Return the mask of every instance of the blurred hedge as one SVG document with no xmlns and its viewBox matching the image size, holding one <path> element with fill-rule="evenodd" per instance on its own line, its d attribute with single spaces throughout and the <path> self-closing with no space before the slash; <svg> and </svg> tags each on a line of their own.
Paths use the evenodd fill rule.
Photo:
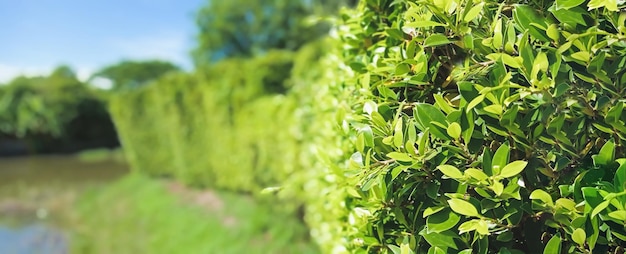
<svg viewBox="0 0 626 254">
<path fill-rule="evenodd" d="M 273 51 L 252 59 L 227 59 L 195 74 L 176 74 L 167 76 L 144 88 L 115 95 L 111 101 L 111 110 L 124 150 L 133 169 L 156 175 L 167 175 L 181 179 L 190 184 L 251 194 L 259 197 L 263 189 L 280 189 L 278 196 L 291 202 L 272 201 L 287 207 L 295 207 L 305 203 L 305 216 L 315 240 L 328 252 L 333 249 L 340 252 L 344 246 L 342 218 L 346 216 L 343 203 L 345 199 L 340 164 L 347 144 L 336 131 L 335 116 L 337 109 L 350 110 L 340 98 L 349 96 L 338 81 L 339 59 L 328 54 L 328 50 L 335 47 L 332 40 L 323 40 L 305 46 L 297 52 Z"/>
<path fill-rule="evenodd" d="M 284 112 L 291 109 L 283 96 L 274 92 L 285 90 L 282 82 L 289 74 L 291 53 L 276 51 L 254 60 L 232 59 L 220 62 L 201 74 L 190 74 L 180 73 L 167 76 L 144 88 L 114 96 L 111 103 L 111 111 L 133 168 L 150 173 L 175 176 L 190 183 L 247 192 L 256 192 L 269 184 L 276 184 L 282 175 L 289 173 L 284 163 L 267 164 L 277 160 L 265 152 L 272 150 L 286 157 L 295 152 L 287 147 L 288 123 L 292 117 Z M 271 134 L 269 130 L 287 129 L 282 132 Z M 268 150 L 267 145 L 274 145 Z"/>
</svg>

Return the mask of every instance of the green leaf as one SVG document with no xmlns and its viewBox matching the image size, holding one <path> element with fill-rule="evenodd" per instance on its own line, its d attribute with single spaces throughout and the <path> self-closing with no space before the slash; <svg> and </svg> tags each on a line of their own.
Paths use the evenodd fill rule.
<svg viewBox="0 0 626 254">
<path fill-rule="evenodd" d="M 541 40 L 545 42 L 549 42 L 549 39 L 541 32 L 535 27 L 530 24 L 536 23 L 543 25 L 545 21 L 543 17 L 538 14 L 536 10 L 532 7 L 527 5 L 517 5 L 513 13 L 514 19 L 516 23 L 521 29 L 523 31 L 528 30 L 529 34 L 536 39 Z"/>
<path fill-rule="evenodd" d="M 472 204 L 467 201 L 460 199 L 451 199 L 447 201 L 453 211 L 459 214 L 466 215 L 464 216 L 480 217 L 480 215 L 477 210 Z"/>
<path fill-rule="evenodd" d="M 413 254 L 414 252 L 410 249 L 410 245 L 406 239 L 405 237 L 405 241 L 400 245 L 401 252 L 399 253 L 404 254 Z"/>
<path fill-rule="evenodd" d="M 572 236 L 572 240 L 579 245 L 582 246 L 584 245 L 586 237 L 586 234 L 584 230 L 580 228 L 578 228 L 573 232 Z"/>
<path fill-rule="evenodd" d="M 463 22 L 469 22 L 476 18 L 480 13 L 484 5 L 484 2 L 481 2 L 470 9 L 465 16 L 463 20 L 465 21 Z"/>
<path fill-rule="evenodd" d="M 447 207 L 429 207 L 425 209 L 423 213 L 423 218 L 425 218 L 442 210 L 446 208 Z"/>
<path fill-rule="evenodd" d="M 576 60 L 586 63 L 590 61 L 591 56 L 590 52 L 586 51 L 581 51 L 574 53 L 570 55 L 570 57 Z"/>
<path fill-rule="evenodd" d="M 419 233 L 419 234 L 423 236 L 424 240 L 425 240 L 432 246 L 437 246 L 441 248 L 451 248 L 455 250 L 459 250 L 454 240 L 455 239 L 459 237 L 458 235 L 450 231 L 446 231 L 439 233 L 427 233 L 426 228 Z"/>
<path fill-rule="evenodd" d="M 441 248 L 437 246 L 431 246 L 428 250 L 427 254 L 446 254 L 446 251 Z"/>
<path fill-rule="evenodd" d="M 434 94 L 433 97 L 434 95 L 435 102 L 438 107 L 447 114 L 454 111 L 456 110 L 451 106 L 448 103 L 444 98 L 442 94 Z"/>
<path fill-rule="evenodd" d="M 393 254 L 401 254 L 401 250 L 400 247 L 399 247 L 395 245 L 390 245 L 392 244 L 386 246 L 391 250 Z"/>
<path fill-rule="evenodd" d="M 543 190 L 539 189 L 537 189 L 532 192 L 529 197 L 531 199 L 536 199 L 540 200 L 551 207 L 555 206 L 554 205 L 552 198 L 548 193 Z"/>
<path fill-rule="evenodd" d="M 556 0 L 556 8 L 559 9 L 570 9 L 577 6 L 581 5 L 585 0 Z"/>
<path fill-rule="evenodd" d="M 560 254 L 561 252 L 561 238 L 559 233 L 558 233 L 555 235 L 549 240 L 544 249 L 543 254 Z"/>
<path fill-rule="evenodd" d="M 610 205 L 610 200 L 605 200 L 607 201 L 604 201 L 599 204 L 593 210 L 591 214 L 591 218 L 595 217 L 598 214 L 608 207 L 609 203 Z"/>
<path fill-rule="evenodd" d="M 410 22 L 406 24 L 403 28 L 403 30 L 407 30 L 407 28 L 422 28 L 426 27 L 443 26 L 447 26 L 447 25 L 433 21 L 429 20 L 420 20 L 418 21 Z"/>
<path fill-rule="evenodd" d="M 460 137 L 462 132 L 461 127 L 458 123 L 454 122 L 450 124 L 447 129 L 447 134 L 453 138 L 453 139 L 458 140 Z"/>
<path fill-rule="evenodd" d="M 603 7 L 610 11 L 618 11 L 617 4 L 617 0 L 591 0 L 588 4 L 588 9 L 591 10 Z"/>
<path fill-rule="evenodd" d="M 587 205 L 591 207 L 595 207 L 599 205 L 604 199 L 600 195 L 597 188 L 593 187 L 582 187 L 581 189 L 583 196 L 584 199 Z"/>
<path fill-rule="evenodd" d="M 611 107 L 611 108 L 607 113 L 605 117 L 605 121 L 608 123 L 619 123 L 620 117 L 622 116 L 624 107 L 624 103 L 622 102 L 618 102 L 615 106 Z"/>
<path fill-rule="evenodd" d="M 606 142 L 601 149 L 598 154 L 593 156 L 593 161 L 595 166 L 606 166 L 613 162 L 614 161 L 615 151 L 615 144 L 611 141 Z"/>
<path fill-rule="evenodd" d="M 398 29 L 392 28 L 390 29 L 386 29 L 386 33 L 391 37 L 395 39 L 401 40 L 404 39 L 404 33 Z"/>
<path fill-rule="evenodd" d="M 626 189 L 626 163 L 622 163 L 616 171 L 614 177 L 614 186 L 619 189 Z"/>
<path fill-rule="evenodd" d="M 510 163 L 504 167 L 501 171 L 500 176 L 506 178 L 512 177 L 517 175 L 524 170 L 525 167 L 527 166 L 528 162 L 524 161 L 515 161 L 511 163 Z"/>
<path fill-rule="evenodd" d="M 565 9 L 552 9 L 550 10 L 556 18 L 560 22 L 568 25 L 574 27 L 577 25 L 586 25 L 585 20 L 583 16 L 588 14 L 588 13 L 585 9 L 580 7 L 579 7 L 574 8 L 569 10 Z"/>
<path fill-rule="evenodd" d="M 539 52 L 536 56 L 533 64 L 533 68 L 531 74 L 533 78 L 541 71 L 545 73 L 547 70 L 549 66 L 549 61 L 548 63 L 547 55 L 543 52 Z"/>
<path fill-rule="evenodd" d="M 438 138 L 446 140 L 449 139 L 446 135 L 433 126 L 432 122 L 435 122 L 445 126 L 447 125 L 445 115 L 436 107 L 430 104 L 424 103 L 419 103 L 414 106 L 414 111 L 418 125 L 423 131 L 427 128 L 429 128 L 433 135 Z"/>
<path fill-rule="evenodd" d="M 482 102 L 485 98 L 485 94 L 481 94 L 479 95 L 470 101 L 466 108 L 466 112 L 470 112 L 473 108 Z"/>
<path fill-rule="evenodd" d="M 409 154 L 396 152 L 390 152 L 392 153 L 388 153 L 387 156 L 388 157 L 395 160 L 405 162 L 411 162 L 413 161 L 413 157 L 412 159 Z"/>
<path fill-rule="evenodd" d="M 505 111 L 500 120 L 500 123 L 504 126 L 512 126 L 517 118 L 518 110 L 519 112 L 519 107 L 515 105 L 509 109 Z"/>
<path fill-rule="evenodd" d="M 488 225 L 487 221 L 481 219 L 478 223 L 476 228 L 476 232 L 477 232 L 482 235 L 489 235 L 489 232 Z"/>
<path fill-rule="evenodd" d="M 474 220 L 467 221 L 461 224 L 458 229 L 460 234 L 477 230 L 479 221 L 481 221 L 477 219 L 472 219 Z"/>
<path fill-rule="evenodd" d="M 431 47 L 449 44 L 452 43 L 445 35 L 441 34 L 433 34 L 426 38 L 423 45 L 425 47 Z"/>
<path fill-rule="evenodd" d="M 626 210 L 617 210 L 619 211 L 614 211 L 607 214 L 610 217 L 617 220 L 622 221 L 626 223 Z"/>
<path fill-rule="evenodd" d="M 504 189 L 504 185 L 499 181 L 494 181 L 490 187 L 494 193 L 497 195 L 495 196 L 499 196 L 503 193 Z"/>
<path fill-rule="evenodd" d="M 476 230 L 476 232 L 482 235 L 489 235 L 489 224 L 487 224 L 487 221 L 474 219 L 474 220 L 467 221 L 460 225 L 459 228 L 459 233 L 462 234 L 468 232 L 470 232 Z"/>
<path fill-rule="evenodd" d="M 439 170 L 445 175 L 451 178 L 455 179 L 459 179 L 463 178 L 463 175 L 461 171 L 457 168 L 453 166 L 449 165 L 441 165 L 436 168 Z"/>
<path fill-rule="evenodd" d="M 403 126 L 404 128 L 403 122 L 403 118 L 399 117 L 401 118 L 398 118 L 394 127 L 393 143 L 395 147 L 399 148 L 403 146 L 404 144 L 404 139 Z"/>
<path fill-rule="evenodd" d="M 491 60 L 496 61 L 501 59 L 504 64 L 513 68 L 521 68 L 521 59 L 518 57 L 514 57 L 509 55 L 505 53 L 493 53 L 486 56 L 486 57 Z"/>
<path fill-rule="evenodd" d="M 404 75 L 410 72 L 411 71 L 411 67 L 407 64 L 405 63 L 401 63 L 396 66 L 395 73 L 397 75 Z"/>
<path fill-rule="evenodd" d="M 474 168 L 470 168 L 470 169 L 465 170 L 464 174 L 466 177 L 470 177 L 479 181 L 483 181 L 489 178 L 488 177 L 483 171 Z"/>
<path fill-rule="evenodd" d="M 460 220 L 460 216 L 459 216 L 448 209 L 437 213 L 428 217 L 426 221 L 428 233 L 437 233 L 442 232 L 454 227 Z"/>
<path fill-rule="evenodd" d="M 497 150 L 492 159 L 492 175 L 499 175 L 502 169 L 508 164 L 509 160 L 509 153 L 510 149 L 508 145 L 505 143 L 500 146 Z"/>
</svg>

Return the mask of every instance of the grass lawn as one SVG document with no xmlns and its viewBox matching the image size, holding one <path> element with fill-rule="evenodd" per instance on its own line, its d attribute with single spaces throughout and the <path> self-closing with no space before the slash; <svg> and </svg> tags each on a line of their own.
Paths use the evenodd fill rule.
<svg viewBox="0 0 626 254">
<path fill-rule="evenodd" d="M 294 215 L 283 212 L 278 212 L 270 206 L 256 201 L 246 196 L 189 189 L 177 183 L 154 179 L 136 174 L 132 174 L 106 187 L 89 191 L 78 200 L 75 218 L 74 232 L 71 238 L 73 253 L 152 253 L 184 253 L 188 254 L 199 253 L 316 253 L 318 249 L 308 240 L 306 227 Z"/>
</svg>

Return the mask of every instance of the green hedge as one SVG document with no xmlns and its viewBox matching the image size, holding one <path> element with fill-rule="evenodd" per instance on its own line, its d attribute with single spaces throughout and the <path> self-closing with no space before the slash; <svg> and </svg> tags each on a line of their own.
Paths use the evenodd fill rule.
<svg viewBox="0 0 626 254">
<path fill-rule="evenodd" d="M 289 125 L 291 108 L 282 95 L 272 93 L 282 90 L 282 81 L 288 77 L 291 52 L 272 52 L 265 57 L 249 61 L 238 59 L 224 61 L 202 74 L 176 74 L 167 76 L 150 85 L 138 90 L 119 94 L 112 99 L 111 110 L 130 161 L 134 169 L 160 175 L 172 175 L 190 183 L 245 192 L 257 192 L 269 185 L 276 185 L 283 175 L 289 173 L 289 169 L 276 161 L 277 155 L 266 152 L 274 150 L 287 158 L 292 151 L 288 130 L 275 134 L 268 131 L 282 129 Z M 272 128 L 261 128 L 269 124 Z"/>
<path fill-rule="evenodd" d="M 325 252 L 346 252 L 345 221 L 347 214 L 345 207 L 346 185 L 341 163 L 346 161 L 343 155 L 352 147 L 336 129 L 344 121 L 336 116 L 336 112 L 351 112 L 350 105 L 342 98 L 349 98 L 353 93 L 341 82 L 343 75 L 352 71 L 327 50 L 338 48 L 335 40 L 322 40 L 303 47 L 297 52 L 275 51 L 253 59 L 231 59 L 222 61 L 197 74 L 178 74 L 165 77 L 154 83 L 138 90 L 114 95 L 111 102 L 111 111 L 120 135 L 124 150 L 133 169 L 156 175 L 173 176 L 191 184 L 252 194 L 259 198 L 263 190 L 281 190 L 275 193 L 283 201 L 271 200 L 282 206 L 295 207 L 304 204 L 305 218 L 313 238 Z"/>
<path fill-rule="evenodd" d="M 351 248 L 357 252 L 388 253 L 623 253 L 626 240 L 626 167 L 626 136 L 624 104 L 626 100 L 626 18 L 623 1 L 507 1 L 435 0 L 413 1 L 367 0 L 360 3 L 358 9 L 344 16 L 343 38 L 345 60 L 358 75 L 347 81 L 368 91 L 355 108 L 356 117 L 350 122 L 355 144 L 352 170 L 357 198 L 349 203 L 351 214 L 359 219 L 351 238 Z"/>
</svg>

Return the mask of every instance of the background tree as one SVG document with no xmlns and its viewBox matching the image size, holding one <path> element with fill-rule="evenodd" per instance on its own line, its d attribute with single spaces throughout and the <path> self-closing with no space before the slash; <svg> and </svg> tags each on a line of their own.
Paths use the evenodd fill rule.
<svg viewBox="0 0 626 254">
<path fill-rule="evenodd" d="M 329 26 L 323 23 L 307 22 L 307 18 L 313 15 L 323 15 L 336 12 L 340 6 L 354 4 L 354 0 L 327 1 L 323 0 L 233 0 L 231 1 L 211 1 L 198 12 L 196 21 L 199 28 L 198 45 L 193 53 L 196 65 L 207 64 L 227 57 L 249 57 L 255 54 L 266 52 L 270 49 L 277 49 L 294 50 L 328 32 Z"/>
<path fill-rule="evenodd" d="M 103 68 L 92 76 L 92 79 L 98 77 L 109 79 L 113 84 L 113 90 L 132 89 L 145 85 L 150 82 L 156 80 L 167 73 L 180 70 L 179 67 L 169 62 L 157 60 L 139 61 L 131 60 L 127 60 Z"/>
<path fill-rule="evenodd" d="M 117 136 L 104 102 L 102 95 L 79 80 L 72 69 L 66 66 L 59 66 L 49 76 L 31 77 L 17 77 L 6 85 L 0 87 L 0 142 L 9 139 L 18 139 L 29 144 L 32 152 L 55 152 L 72 151 L 84 148 L 90 148 L 103 146 L 112 147 L 118 145 Z"/>
</svg>

